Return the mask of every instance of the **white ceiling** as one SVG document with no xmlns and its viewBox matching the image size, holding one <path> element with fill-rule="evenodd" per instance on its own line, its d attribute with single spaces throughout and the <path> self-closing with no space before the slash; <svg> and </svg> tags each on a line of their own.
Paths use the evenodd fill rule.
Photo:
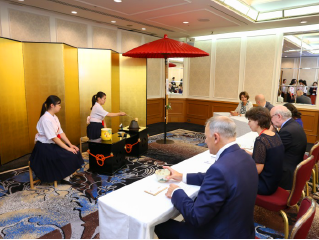
<svg viewBox="0 0 319 240">
<path fill-rule="evenodd" d="M 284 9 L 293 7 L 297 7 L 306 5 L 315 4 L 319 3 L 319 1 L 317 0 L 245 0 L 243 1 L 250 5 L 258 11 L 266 12 L 269 11 Z"/>
<path fill-rule="evenodd" d="M 245 31 L 302 25 L 300 22 L 305 19 L 310 24 L 317 24 L 319 21 L 319 16 L 313 16 L 277 21 L 257 23 L 253 23 L 232 11 L 210 0 L 124 0 L 120 3 L 117 3 L 112 0 L 26 0 L 22 3 L 17 0 L 0 0 L 6 2 L 13 4 L 20 4 L 55 12 L 74 16 L 85 19 L 92 20 L 107 25 L 112 25 L 119 28 L 161 37 L 166 33 L 171 38 L 178 38 L 199 36 L 222 33 Z M 245 0 L 258 10 L 265 11 L 280 7 L 280 8 L 313 3 L 319 3 L 319 1 L 307 0 Z M 78 15 L 73 15 L 70 11 L 77 11 Z M 184 25 L 184 21 L 190 22 Z M 110 23 L 115 20 L 115 24 Z M 146 28 L 145 32 L 141 28 Z"/>
</svg>

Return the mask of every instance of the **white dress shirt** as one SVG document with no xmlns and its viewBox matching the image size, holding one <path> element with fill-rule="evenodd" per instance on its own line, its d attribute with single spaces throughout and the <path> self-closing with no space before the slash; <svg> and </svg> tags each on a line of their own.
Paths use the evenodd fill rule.
<svg viewBox="0 0 319 240">
<path fill-rule="evenodd" d="M 36 127 L 38 132 L 35 137 L 35 141 L 39 141 L 43 143 L 51 143 L 55 144 L 55 143 L 52 139 L 56 137 L 58 136 L 56 135 L 63 133 L 59 120 L 56 115 L 52 116 L 49 112 L 46 111 L 41 117 L 38 122 Z"/>
<path fill-rule="evenodd" d="M 102 106 L 97 102 L 96 102 L 91 111 L 90 118 L 90 122 L 95 122 L 102 123 L 102 121 L 108 113 L 108 112 L 104 110 Z"/>
</svg>

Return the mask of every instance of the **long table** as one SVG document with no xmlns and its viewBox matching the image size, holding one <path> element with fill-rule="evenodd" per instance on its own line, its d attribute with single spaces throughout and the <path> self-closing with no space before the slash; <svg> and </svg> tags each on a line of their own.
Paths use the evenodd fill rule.
<svg viewBox="0 0 319 240">
<path fill-rule="evenodd" d="M 154 174 L 108 194 L 98 199 L 99 217 L 99 222 L 100 238 L 104 239 L 126 239 L 130 238 L 141 239 L 148 239 L 153 238 L 155 226 L 179 215 L 179 212 L 174 207 L 170 200 L 165 195 L 167 189 L 155 196 L 145 193 L 144 190 L 158 185 L 168 185 L 174 181 L 163 183 L 158 183 Z M 210 154 L 208 150 L 204 152 L 181 162 L 173 166 L 174 169 L 182 173 L 202 172 L 206 172 L 209 167 L 215 162 L 215 155 Z M 239 137 L 236 141 L 241 147 L 251 149 L 257 136 L 257 133 L 251 132 Z M 185 190 L 187 195 L 193 199 L 197 196 L 200 186 L 188 185 L 182 182 L 175 183 Z"/>
<path fill-rule="evenodd" d="M 248 125 L 248 119 L 243 116 L 231 116 L 229 112 L 215 112 L 214 111 L 213 116 L 226 116 L 231 118 L 235 122 L 236 126 L 237 137 L 243 136 L 245 134 L 251 132 L 251 130 L 249 126 Z"/>
</svg>

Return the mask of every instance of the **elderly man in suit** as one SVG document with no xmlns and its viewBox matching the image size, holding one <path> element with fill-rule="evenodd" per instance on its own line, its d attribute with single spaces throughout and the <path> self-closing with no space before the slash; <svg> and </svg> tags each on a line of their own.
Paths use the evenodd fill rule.
<svg viewBox="0 0 319 240">
<path fill-rule="evenodd" d="M 263 94 L 258 94 L 260 95 L 256 95 L 255 98 L 256 104 L 259 106 L 267 108 L 270 111 L 274 106 L 272 104 L 267 101 L 266 100 Z"/>
<path fill-rule="evenodd" d="M 283 174 L 281 182 L 279 186 L 287 190 L 291 190 L 293 181 L 294 172 L 297 166 L 303 159 L 304 154 L 306 150 L 307 144 L 307 140 L 306 135 L 301 125 L 292 118 L 291 111 L 284 106 L 276 106 L 270 111 L 271 117 L 271 121 L 275 128 L 280 128 L 278 133 L 280 137 L 285 148 L 285 153 L 283 163 Z"/>
<path fill-rule="evenodd" d="M 185 219 L 185 222 L 178 222 L 172 219 L 156 226 L 155 231 L 159 238 L 249 238 L 254 238 L 255 236 L 253 215 L 258 185 L 258 175 L 255 163 L 251 156 L 248 154 L 236 144 L 236 125 L 229 117 L 213 117 L 208 120 L 205 130 L 206 142 L 211 154 L 216 154 L 216 162 L 210 166 L 206 173 L 202 173 L 182 174 L 169 167 L 164 167 L 170 170 L 171 174 L 168 178 L 173 180 L 186 182 L 188 184 L 201 186 L 196 200 L 189 198 L 186 193 L 175 184 L 171 184 L 166 194 L 171 200 L 174 206 L 178 209 Z"/>
</svg>

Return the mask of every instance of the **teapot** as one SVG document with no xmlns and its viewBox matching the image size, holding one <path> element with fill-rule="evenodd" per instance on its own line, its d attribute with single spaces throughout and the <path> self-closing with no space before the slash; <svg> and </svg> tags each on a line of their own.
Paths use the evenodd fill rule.
<svg viewBox="0 0 319 240">
<path fill-rule="evenodd" d="M 132 120 L 130 124 L 128 129 L 132 131 L 138 131 L 139 130 L 138 119 L 139 118 L 135 118 L 135 120 Z"/>
</svg>

